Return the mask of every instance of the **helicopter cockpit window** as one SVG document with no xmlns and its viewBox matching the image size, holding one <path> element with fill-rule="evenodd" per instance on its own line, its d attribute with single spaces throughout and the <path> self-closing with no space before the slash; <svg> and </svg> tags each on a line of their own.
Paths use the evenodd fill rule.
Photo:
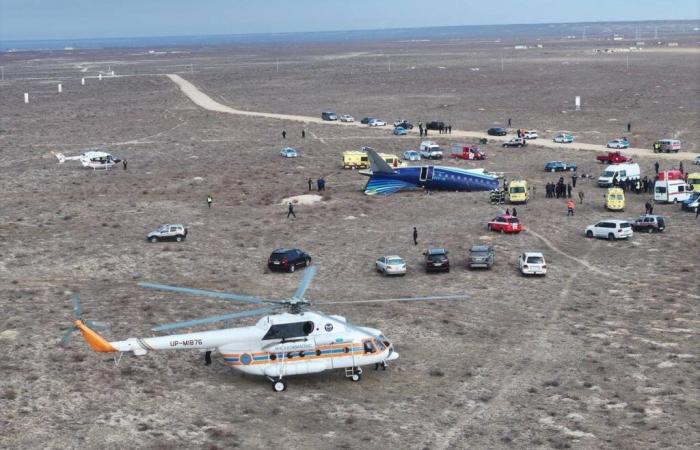
<svg viewBox="0 0 700 450">
<path fill-rule="evenodd" d="M 375 348 L 374 345 L 371 340 L 367 340 L 365 341 L 364 341 L 363 345 L 365 353 L 373 353 L 375 352 Z"/>
<path fill-rule="evenodd" d="M 315 328 L 314 322 L 309 321 L 301 322 L 272 325 L 268 331 L 262 339 L 262 340 L 281 339 L 287 339 L 307 336 L 313 332 Z"/>
<path fill-rule="evenodd" d="M 375 344 L 379 352 L 383 351 L 386 348 L 382 341 L 378 339 L 375 342 Z"/>
</svg>

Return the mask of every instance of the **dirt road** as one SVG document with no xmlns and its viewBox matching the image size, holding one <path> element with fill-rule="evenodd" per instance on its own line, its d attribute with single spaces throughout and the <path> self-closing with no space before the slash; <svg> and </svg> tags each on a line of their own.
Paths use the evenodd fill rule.
<svg viewBox="0 0 700 450">
<path fill-rule="evenodd" d="M 178 85 L 184 94 L 200 107 L 211 111 L 255 117 L 260 117 L 292 121 L 342 126 L 367 127 L 366 125 L 356 122 L 325 121 L 319 118 L 299 115 L 281 114 L 239 110 L 222 104 L 214 100 L 191 83 L 177 74 L 166 74 L 170 79 Z M 637 148 L 627 148 L 624 153 L 638 157 L 653 159 L 676 160 L 685 160 L 694 159 L 695 155 L 687 152 L 656 154 L 647 149 Z M 611 151 L 602 145 L 575 142 L 570 144 L 562 144 L 547 140 L 538 140 L 535 145 L 550 148 L 568 148 L 580 150 L 599 152 Z M 503 137 L 491 136 L 483 132 L 456 130 L 452 130 L 450 138 L 474 138 L 478 139 L 485 138 L 492 140 L 505 141 L 509 140 L 512 136 Z M 415 130 L 409 130 L 409 133 L 418 134 Z"/>
</svg>

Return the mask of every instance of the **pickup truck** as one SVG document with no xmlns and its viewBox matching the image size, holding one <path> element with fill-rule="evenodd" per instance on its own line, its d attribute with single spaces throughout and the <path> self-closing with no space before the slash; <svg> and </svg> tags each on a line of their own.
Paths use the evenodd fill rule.
<svg viewBox="0 0 700 450">
<path fill-rule="evenodd" d="M 596 156 L 596 159 L 602 163 L 609 164 L 631 163 L 633 158 L 622 155 L 620 151 L 610 152 L 609 153 Z"/>
<path fill-rule="evenodd" d="M 433 141 L 424 141 L 420 143 L 419 151 L 420 154 L 423 159 L 442 159 L 443 153 L 439 145 Z"/>
</svg>

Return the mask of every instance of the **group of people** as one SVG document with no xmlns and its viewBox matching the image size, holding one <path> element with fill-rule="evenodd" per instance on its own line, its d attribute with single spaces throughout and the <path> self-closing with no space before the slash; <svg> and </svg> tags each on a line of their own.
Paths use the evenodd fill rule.
<svg viewBox="0 0 700 450">
<path fill-rule="evenodd" d="M 573 187 L 571 183 L 566 184 L 563 177 L 560 177 L 557 183 L 551 182 L 546 183 L 546 198 L 572 198 L 572 193 Z"/>
<path fill-rule="evenodd" d="M 451 125 L 445 125 L 441 123 L 438 128 L 439 135 L 440 134 L 451 134 L 452 129 Z M 428 127 L 421 122 L 418 123 L 419 133 L 420 137 L 428 136 Z"/>
<path fill-rule="evenodd" d="M 653 193 L 654 185 L 655 181 L 649 179 L 645 176 L 644 178 L 635 180 L 618 180 L 617 177 L 613 178 L 613 186 L 621 188 L 625 192 L 633 192 L 637 194 L 644 193 Z"/>
<path fill-rule="evenodd" d="M 319 177 L 316 182 L 317 192 L 321 192 L 325 191 L 325 186 L 326 182 L 324 178 L 323 177 Z M 308 181 L 308 189 L 310 193 L 313 189 L 313 182 L 311 178 L 309 178 Z"/>
</svg>

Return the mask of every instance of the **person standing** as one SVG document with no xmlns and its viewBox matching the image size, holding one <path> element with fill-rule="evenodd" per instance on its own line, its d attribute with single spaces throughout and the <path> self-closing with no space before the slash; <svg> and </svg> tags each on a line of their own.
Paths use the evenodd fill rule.
<svg viewBox="0 0 700 450">
<path fill-rule="evenodd" d="M 659 171 L 659 166 L 660 166 L 658 161 L 656 161 L 654 165 L 656 174 L 658 175 Z"/>
<path fill-rule="evenodd" d="M 572 187 L 575 188 L 578 177 L 576 173 L 574 173 L 571 178 L 572 180 Z"/>
<path fill-rule="evenodd" d="M 417 245 L 418 242 L 417 241 L 418 234 L 417 229 L 416 227 L 413 227 L 413 237 L 414 245 Z"/>
<path fill-rule="evenodd" d="M 509 128 L 512 124 L 512 122 L 511 118 L 508 118 L 508 126 Z"/>
<path fill-rule="evenodd" d="M 575 206 L 573 200 L 569 199 L 566 204 L 567 208 L 567 217 L 570 216 L 574 216 L 574 208 Z"/>
<path fill-rule="evenodd" d="M 515 207 L 514 207 L 512 212 L 512 216 L 515 217 L 517 217 L 517 211 Z"/>
<path fill-rule="evenodd" d="M 653 213 L 654 204 L 654 200 L 652 197 L 649 202 L 649 213 L 647 214 L 652 215 Z"/>
<path fill-rule="evenodd" d="M 286 130 L 283 130 L 282 133 L 282 138 L 285 139 L 286 139 Z"/>
<path fill-rule="evenodd" d="M 306 135 L 306 134 L 304 129 L 302 129 L 301 135 L 302 139 L 304 139 Z"/>
<path fill-rule="evenodd" d="M 685 173 L 684 172 L 683 162 L 681 161 L 679 165 L 679 169 L 681 173 Z"/>
<path fill-rule="evenodd" d="M 123 164 L 123 170 L 127 170 L 127 160 L 125 157 L 122 162 Z"/>
<path fill-rule="evenodd" d="M 212 205 L 213 199 L 212 195 L 210 193 L 207 197 L 207 202 L 209 210 L 210 209 Z"/>
<path fill-rule="evenodd" d="M 571 184 L 567 184 L 567 196 L 568 198 L 572 198 L 572 186 Z"/>
<path fill-rule="evenodd" d="M 289 216 L 292 215 L 295 219 L 296 217 L 296 215 L 294 211 L 293 205 L 290 201 L 288 204 L 288 211 L 287 218 L 291 217 Z"/>
<path fill-rule="evenodd" d="M 508 207 L 505 212 L 505 215 L 510 215 L 510 211 Z"/>
<path fill-rule="evenodd" d="M 652 208 L 650 202 L 647 201 L 645 204 L 645 214 L 650 214 L 650 209 Z"/>
<path fill-rule="evenodd" d="M 311 178 L 308 178 L 308 189 L 310 193 L 312 190 L 313 183 Z"/>
<path fill-rule="evenodd" d="M 584 200 L 584 193 L 583 191 L 579 191 L 578 195 L 580 200 L 580 204 L 583 204 Z"/>
<path fill-rule="evenodd" d="M 627 131 L 628 133 L 631 132 L 631 122 L 628 122 L 627 125 Z"/>
</svg>

